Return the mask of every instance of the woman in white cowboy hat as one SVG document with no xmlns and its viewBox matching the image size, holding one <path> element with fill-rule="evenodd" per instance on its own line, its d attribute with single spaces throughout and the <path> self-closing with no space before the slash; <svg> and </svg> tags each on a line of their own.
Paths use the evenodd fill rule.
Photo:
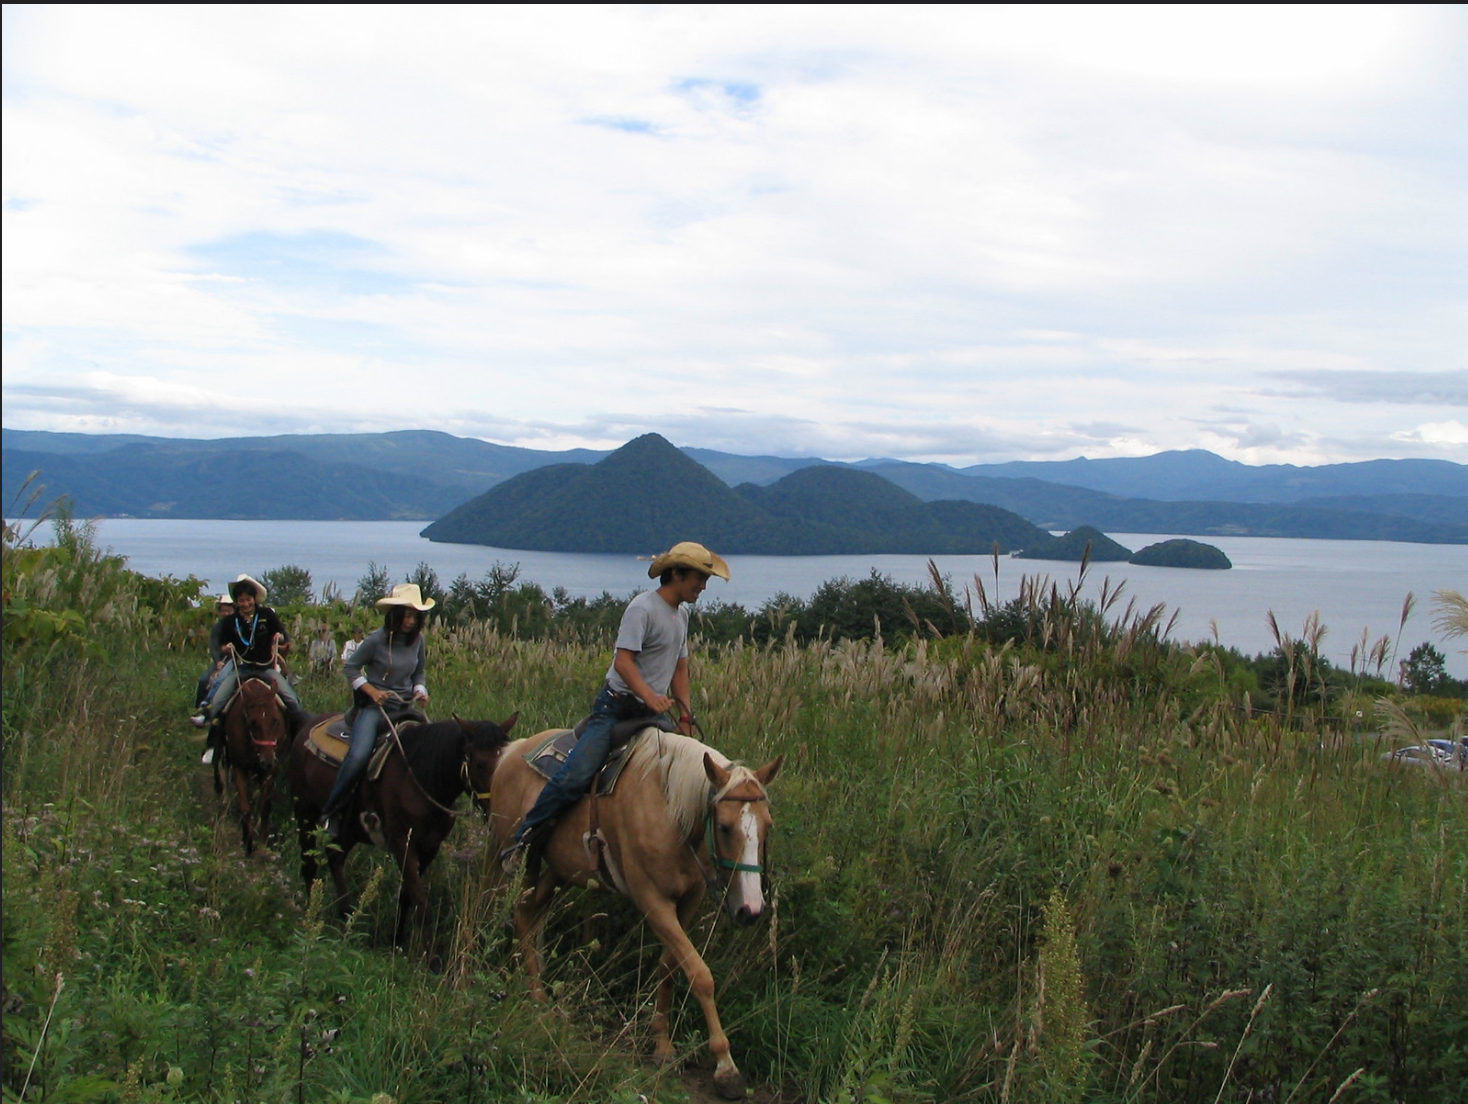
<svg viewBox="0 0 1468 1104">
<path fill-rule="evenodd" d="M 241 676 L 261 678 L 271 683 L 285 708 L 288 730 L 293 732 L 306 716 L 294 688 L 276 667 L 277 658 L 290 652 L 290 638 L 276 611 L 264 604 L 268 592 L 260 582 L 242 573 L 227 589 L 234 603 L 234 614 L 223 619 L 220 637 L 221 649 L 231 658 L 225 664 L 212 691 L 203 724 L 213 725 L 234 696 Z M 209 748 L 204 755 L 204 762 L 211 762 L 213 750 L 222 744 L 220 734 L 211 730 Z"/>
<path fill-rule="evenodd" d="M 701 544 L 687 540 L 653 559 L 647 575 L 660 581 L 657 589 L 639 594 L 630 601 L 620 622 L 614 657 L 581 736 L 564 763 L 546 783 L 516 833 L 515 841 L 499 856 L 506 872 L 515 872 L 526 849 L 534 842 L 533 833 L 583 796 L 611 750 L 611 732 L 616 722 L 638 716 L 668 713 L 676 704 L 680 712 L 678 727 L 685 735 L 693 735 L 687 641 L 690 609 L 714 574 L 729 581 L 728 563 Z"/>
<path fill-rule="evenodd" d="M 429 697 L 425 683 L 426 647 L 423 635 L 424 614 L 436 606 L 434 599 L 424 599 L 417 584 L 405 583 L 394 586 L 392 593 L 376 602 L 376 607 L 384 612 L 384 626 L 366 637 L 344 664 L 344 673 L 353 690 L 355 711 L 348 754 L 341 765 L 320 822 L 333 838 L 340 835 L 340 817 L 355 791 L 355 785 L 370 759 L 384 715 L 384 706 L 391 712 L 426 704 Z"/>
</svg>

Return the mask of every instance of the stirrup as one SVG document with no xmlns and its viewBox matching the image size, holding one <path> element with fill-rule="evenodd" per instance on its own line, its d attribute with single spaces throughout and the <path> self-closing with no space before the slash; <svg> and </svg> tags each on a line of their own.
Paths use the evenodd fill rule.
<svg viewBox="0 0 1468 1104">
<path fill-rule="evenodd" d="M 525 841 L 521 840 L 512 843 L 500 852 L 498 858 L 502 871 L 509 876 L 519 873 L 529 846 Z"/>
</svg>

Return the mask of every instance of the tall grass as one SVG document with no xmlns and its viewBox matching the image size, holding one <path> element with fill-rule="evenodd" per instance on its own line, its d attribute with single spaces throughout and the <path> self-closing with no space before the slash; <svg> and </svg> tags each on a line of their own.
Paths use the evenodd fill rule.
<svg viewBox="0 0 1468 1104">
<path fill-rule="evenodd" d="M 1456 1101 L 1468 1094 L 1468 955 L 1468 819 L 1460 776 L 1387 767 L 1319 698 L 1291 717 L 1241 712 L 1212 656 L 1166 645 L 1162 610 L 1134 610 L 1107 586 L 1095 604 L 1068 588 L 1031 585 L 1019 610 L 1032 635 L 998 645 L 970 635 L 906 642 L 778 639 L 694 649 L 696 705 L 712 744 L 746 762 L 788 756 L 774 795 L 770 921 L 736 932 L 707 911 L 692 934 L 716 973 L 725 1022 L 745 1073 L 781 1101 Z M 26 571 L 57 570 L 58 614 L 75 609 L 74 639 L 6 636 L 4 674 L 4 1099 L 509 1101 L 684 1100 L 684 1080 L 644 1064 L 656 946 L 626 901 L 608 894 L 564 893 L 547 933 L 550 1010 L 527 1002 L 476 821 L 464 820 L 429 880 L 443 921 L 433 938 L 448 965 L 437 977 L 388 946 L 398 873 L 380 852 L 356 852 L 348 868 L 362 907 L 341 925 L 297 884 L 294 843 L 248 861 L 198 765 L 184 717 L 206 626 L 117 574 L 112 598 L 87 597 L 65 563 L 14 562 L 7 547 L 7 589 Z M 584 710 L 607 662 L 607 641 L 519 635 L 470 621 L 435 633 L 431 655 L 435 713 L 500 718 L 520 709 L 525 731 L 568 723 Z M 679 1039 L 697 1066 L 703 1029 L 696 1004 L 674 1010 Z M 336 705 L 340 689 L 305 682 L 308 707 Z M 140 611 L 138 623 L 101 618 L 99 602 Z"/>
</svg>

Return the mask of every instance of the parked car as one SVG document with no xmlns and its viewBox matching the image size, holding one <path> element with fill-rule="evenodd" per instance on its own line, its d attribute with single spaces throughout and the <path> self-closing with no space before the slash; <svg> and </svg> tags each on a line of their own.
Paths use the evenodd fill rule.
<svg viewBox="0 0 1468 1104">
<path fill-rule="evenodd" d="M 1468 736 L 1459 736 L 1456 741 L 1445 739 L 1428 739 L 1426 743 L 1444 754 L 1451 760 L 1455 760 L 1460 769 L 1468 769 Z"/>
<path fill-rule="evenodd" d="M 1385 753 L 1380 757 L 1384 760 L 1399 763 L 1405 766 L 1417 766 L 1444 769 L 1454 765 L 1451 754 L 1433 746 L 1429 744 L 1409 746 Z"/>
</svg>

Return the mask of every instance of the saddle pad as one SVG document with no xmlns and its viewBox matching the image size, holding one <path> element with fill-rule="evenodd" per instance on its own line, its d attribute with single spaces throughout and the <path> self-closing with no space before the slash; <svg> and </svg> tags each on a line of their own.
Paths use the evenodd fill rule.
<svg viewBox="0 0 1468 1104">
<path fill-rule="evenodd" d="M 333 714 L 312 728 L 308 734 L 307 747 L 321 759 L 337 767 L 342 763 L 350 747 L 350 725 L 346 724 L 345 714 Z M 381 731 L 365 776 L 371 780 L 376 780 L 392 746 L 390 733 Z M 398 725 L 399 734 L 404 734 L 418 722 L 408 721 Z"/>
<path fill-rule="evenodd" d="M 349 747 L 350 728 L 346 725 L 344 712 L 328 716 L 310 730 L 308 737 L 308 746 L 321 758 L 331 763 L 339 765 L 346 755 Z"/>
<path fill-rule="evenodd" d="M 546 737 L 525 753 L 524 758 L 530 766 L 548 780 L 564 762 L 579 739 L 573 729 L 563 729 L 550 731 Z M 630 751 L 640 737 L 639 732 L 621 746 L 612 749 L 594 783 L 595 792 L 601 795 L 610 795 L 630 756 Z"/>
</svg>

